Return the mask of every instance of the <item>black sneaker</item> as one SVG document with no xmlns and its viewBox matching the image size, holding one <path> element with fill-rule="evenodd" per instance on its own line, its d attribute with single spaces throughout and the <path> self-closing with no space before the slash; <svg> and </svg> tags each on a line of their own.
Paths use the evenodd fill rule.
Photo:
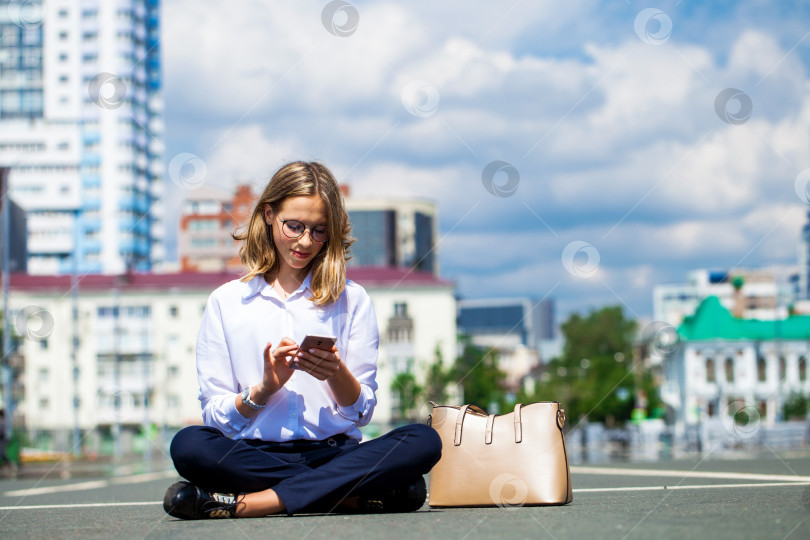
<svg viewBox="0 0 810 540">
<path fill-rule="evenodd" d="M 181 481 L 171 486 L 167 491 L 164 497 L 163 507 L 168 514 L 174 517 L 187 520 L 214 518 L 234 518 L 238 501 L 236 496 L 232 494 L 208 493 L 189 482 Z"/>
<path fill-rule="evenodd" d="M 339 512 L 358 513 L 401 513 L 417 511 L 423 506 L 427 496 L 426 486 L 424 478 L 420 476 L 417 480 L 407 486 L 375 495 L 354 497 L 341 503 L 335 510 Z"/>
</svg>

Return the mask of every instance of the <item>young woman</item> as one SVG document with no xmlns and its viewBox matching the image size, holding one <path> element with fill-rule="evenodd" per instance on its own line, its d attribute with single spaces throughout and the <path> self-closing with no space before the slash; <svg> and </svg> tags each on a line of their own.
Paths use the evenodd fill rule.
<svg viewBox="0 0 810 540">
<path fill-rule="evenodd" d="M 197 341 L 196 354 L 204 425 L 187 427 L 174 436 L 170 451 L 176 470 L 188 481 L 171 485 L 164 498 L 164 509 L 172 516 L 184 519 L 223 517 L 255 517 L 278 513 L 353 511 L 416 511 L 426 499 L 423 476 L 440 458 L 441 442 L 435 431 L 424 425 L 405 426 L 362 444 L 359 428 L 370 421 L 375 404 L 378 334 L 375 312 L 365 289 L 345 278 L 347 253 L 353 241 L 341 191 L 330 171 L 319 163 L 295 162 L 283 166 L 271 179 L 254 208 L 245 232 L 234 237 L 244 242 L 239 253 L 247 275 L 215 289 L 208 300 Z M 337 337 L 332 350 L 300 350 L 298 345 L 307 334 Z"/>
</svg>

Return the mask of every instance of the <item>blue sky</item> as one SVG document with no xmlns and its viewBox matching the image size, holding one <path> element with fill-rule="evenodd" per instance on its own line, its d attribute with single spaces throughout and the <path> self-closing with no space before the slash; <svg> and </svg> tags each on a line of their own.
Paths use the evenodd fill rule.
<svg viewBox="0 0 810 540">
<path fill-rule="evenodd" d="M 805 2 L 540 2 L 296 2 L 164 0 L 163 32 L 167 163 L 198 156 L 194 183 L 230 188 L 238 181 L 260 187 L 281 164 L 292 159 L 316 159 L 326 164 L 359 196 L 392 195 L 433 199 L 440 208 L 439 258 L 442 276 L 456 281 L 461 297 L 529 296 L 554 298 L 560 318 L 609 304 L 622 304 L 630 316 L 652 317 L 652 286 L 684 281 L 688 270 L 698 268 L 768 267 L 785 277 L 796 270 L 798 237 L 808 208 L 802 172 L 810 168 L 810 5 Z M 174 177 L 168 183 L 171 198 L 182 199 L 190 183 Z M 493 176 L 485 176 L 488 163 L 504 163 Z"/>
</svg>

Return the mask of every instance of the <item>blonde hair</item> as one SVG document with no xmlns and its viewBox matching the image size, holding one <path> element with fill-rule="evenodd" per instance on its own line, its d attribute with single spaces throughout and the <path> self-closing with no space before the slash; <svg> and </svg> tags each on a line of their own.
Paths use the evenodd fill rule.
<svg viewBox="0 0 810 540">
<path fill-rule="evenodd" d="M 245 283 L 258 275 L 275 276 L 279 267 L 271 226 L 266 223 L 264 213 L 267 206 L 276 214 L 287 197 L 319 195 L 326 208 L 327 216 L 328 239 L 309 265 L 312 272 L 311 287 L 314 296 L 310 299 L 317 305 L 325 305 L 338 299 L 346 286 L 346 262 L 350 257 L 350 246 L 356 240 L 350 236 L 351 227 L 340 187 L 330 171 L 320 163 L 299 161 L 286 164 L 274 174 L 256 203 L 244 231 L 233 234 L 234 239 L 244 242 L 240 249 L 240 259 L 247 272 L 241 279 Z"/>
</svg>

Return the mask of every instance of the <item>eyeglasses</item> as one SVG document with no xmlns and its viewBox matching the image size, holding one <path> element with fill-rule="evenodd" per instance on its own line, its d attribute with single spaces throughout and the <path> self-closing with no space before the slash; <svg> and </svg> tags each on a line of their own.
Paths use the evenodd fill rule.
<svg viewBox="0 0 810 540">
<path fill-rule="evenodd" d="M 326 242 L 328 238 L 328 230 L 326 226 L 322 225 L 314 227 L 309 227 L 297 220 L 280 220 L 282 224 L 282 231 L 287 237 L 296 239 L 302 237 L 308 229 L 310 232 L 310 238 L 314 241 L 320 243 Z"/>
</svg>

